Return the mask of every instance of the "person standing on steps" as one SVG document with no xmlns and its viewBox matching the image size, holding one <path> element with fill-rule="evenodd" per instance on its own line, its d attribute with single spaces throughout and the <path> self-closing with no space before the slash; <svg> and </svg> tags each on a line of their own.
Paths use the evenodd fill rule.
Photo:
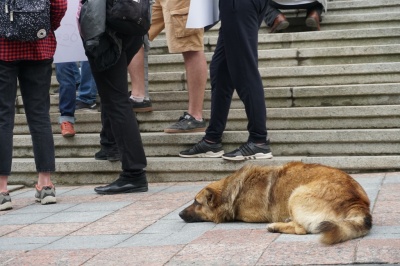
<svg viewBox="0 0 400 266">
<path fill-rule="evenodd" d="M 203 106 L 205 90 L 208 75 L 207 66 L 204 50 L 204 42 L 203 38 L 204 34 L 204 29 L 192 29 L 186 28 L 186 24 L 190 1 L 173 0 L 156 0 L 152 7 L 152 23 L 149 32 L 149 38 L 152 42 L 165 27 L 165 30 L 168 48 L 170 53 L 182 53 L 186 71 L 189 101 L 188 104 L 188 110 L 179 118 L 177 122 L 164 129 L 164 132 L 169 133 L 204 132 L 207 124 L 203 118 Z M 138 52 L 143 54 L 143 51 Z"/>
<path fill-rule="evenodd" d="M 87 60 L 80 62 L 80 72 L 76 62 L 55 63 L 56 77 L 59 83 L 59 109 L 60 111 L 59 122 L 61 129 L 61 133 L 63 137 L 73 137 L 76 133 L 74 128 L 75 120 L 75 112 L 83 112 L 87 111 L 90 112 L 97 111 L 96 97 L 97 95 L 97 88 L 91 72 L 90 66 Z M 76 74 L 78 70 L 79 75 L 78 97 L 76 94 Z"/>
<path fill-rule="evenodd" d="M 265 15 L 268 1 L 262 0 L 247 1 L 227 0 L 220 0 L 219 4 L 221 24 L 217 43 L 210 66 L 211 90 L 211 118 L 204 137 L 190 149 L 181 151 L 179 155 L 186 158 L 199 157 L 221 157 L 227 160 L 236 161 L 250 159 L 268 159 L 272 158 L 266 126 L 266 109 L 263 84 L 258 69 L 258 31 Z M 232 152 L 224 153 L 222 146 L 222 136 L 225 129 L 233 93 L 235 89 L 244 104 L 248 122 L 247 129 L 249 133 L 248 141 Z"/>
<path fill-rule="evenodd" d="M 7 210 L 12 208 L 11 198 L 7 188 L 8 178 L 11 174 L 13 147 L 13 133 L 18 81 L 32 142 L 36 169 L 38 176 L 38 181 L 36 185 L 35 199 L 42 204 L 56 203 L 55 187 L 51 180 L 51 173 L 55 171 L 55 157 L 54 142 L 49 112 L 50 108 L 50 97 L 49 93 L 51 84 L 53 58 L 56 47 L 56 38 L 54 32 L 60 25 L 67 9 L 67 0 L 50 0 L 50 30 L 44 38 L 33 41 L 25 41 L 11 40 L 0 37 L 0 210 Z"/>
<path fill-rule="evenodd" d="M 95 192 L 101 194 L 113 194 L 143 192 L 148 191 L 148 184 L 145 170 L 147 162 L 137 121 L 128 96 L 128 66 L 134 56 L 143 44 L 143 36 L 129 35 L 118 33 L 109 28 L 105 22 L 106 17 L 102 17 L 106 30 L 96 37 L 96 42 L 91 42 L 95 47 L 88 47 L 88 43 L 85 40 L 85 33 L 81 31 L 94 28 L 92 17 L 102 7 L 99 1 L 86 2 L 84 7 L 81 0 L 78 10 L 78 19 L 85 49 L 97 87 L 101 102 L 102 124 L 102 131 L 109 140 L 111 135 L 113 137 L 120 155 L 122 171 L 117 179 L 109 184 L 104 186 L 95 187 Z M 80 17 L 82 8 L 86 11 L 85 16 Z M 94 7 L 85 9 L 87 6 Z"/>
</svg>

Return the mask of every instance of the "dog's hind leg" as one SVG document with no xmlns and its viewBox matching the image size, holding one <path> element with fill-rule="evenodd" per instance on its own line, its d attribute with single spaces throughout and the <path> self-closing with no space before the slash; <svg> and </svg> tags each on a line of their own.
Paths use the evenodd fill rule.
<svg viewBox="0 0 400 266">
<path fill-rule="evenodd" d="M 270 232 L 278 233 L 295 234 L 302 235 L 307 234 L 307 232 L 305 228 L 299 224 L 293 221 L 290 221 L 290 222 L 283 223 L 285 222 L 280 222 L 272 223 L 267 226 L 267 230 Z"/>
</svg>

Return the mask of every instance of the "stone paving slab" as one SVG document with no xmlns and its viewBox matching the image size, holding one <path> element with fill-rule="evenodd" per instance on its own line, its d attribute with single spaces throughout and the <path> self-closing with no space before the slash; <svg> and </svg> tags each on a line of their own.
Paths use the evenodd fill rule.
<svg viewBox="0 0 400 266">
<path fill-rule="evenodd" d="M 14 210 L 0 212 L 0 265 L 244 265 L 343 265 L 400 264 L 400 172 L 380 173 L 354 174 L 352 176 L 363 186 L 371 200 L 371 208 L 373 215 L 373 228 L 368 236 L 331 246 L 324 245 L 318 242 L 319 235 L 289 235 L 269 233 L 266 229 L 266 224 L 237 222 L 216 224 L 207 222 L 203 223 L 184 223 L 177 213 L 191 203 L 195 194 L 209 182 L 189 182 L 151 183 L 147 193 L 100 196 L 93 191 L 94 186 L 82 186 L 56 187 L 58 204 L 43 206 L 34 201 L 34 188 L 21 187 L 11 192 Z"/>
</svg>

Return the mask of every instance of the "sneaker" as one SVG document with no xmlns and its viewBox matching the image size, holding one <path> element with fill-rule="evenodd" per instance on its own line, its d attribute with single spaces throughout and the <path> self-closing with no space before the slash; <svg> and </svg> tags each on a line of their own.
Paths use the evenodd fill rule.
<svg viewBox="0 0 400 266">
<path fill-rule="evenodd" d="M 36 183 L 35 187 L 36 189 L 36 193 L 35 195 L 36 201 L 41 203 L 43 205 L 47 204 L 51 204 L 56 203 L 55 188 L 53 184 L 50 186 L 43 186 L 43 187 L 39 189 L 39 187 Z"/>
<path fill-rule="evenodd" d="M 151 112 L 153 111 L 152 104 L 150 99 L 145 99 L 141 102 L 137 102 L 131 98 L 128 99 L 130 100 L 132 107 L 133 111 L 138 112 Z"/>
<path fill-rule="evenodd" d="M 65 121 L 61 123 L 61 133 L 63 137 L 73 137 L 76 133 L 74 129 L 74 125 L 72 123 Z"/>
<path fill-rule="evenodd" d="M 107 160 L 111 162 L 120 160 L 120 155 L 117 147 L 115 147 L 108 149 L 102 146 L 100 150 L 96 154 L 95 152 L 95 156 L 94 156 L 96 160 Z"/>
<path fill-rule="evenodd" d="M 79 101 L 76 101 L 76 105 L 75 110 L 77 112 L 97 112 L 97 104 L 95 103 L 91 104 L 87 104 L 83 102 Z"/>
<path fill-rule="evenodd" d="M 179 154 L 180 157 L 189 158 L 199 158 L 203 157 L 208 158 L 216 158 L 221 157 L 224 153 L 221 143 L 208 143 L 203 139 L 200 141 L 191 148 L 187 150 L 181 151 Z"/>
<path fill-rule="evenodd" d="M 268 143 L 262 144 L 256 144 L 252 142 L 248 142 L 242 145 L 237 149 L 231 152 L 222 155 L 222 158 L 229 160 L 238 161 L 250 159 L 269 159 L 273 157 L 269 146 L 269 141 L 266 142 Z"/>
<path fill-rule="evenodd" d="M 8 192 L 1 192 L 0 195 L 0 211 L 2 211 L 12 209 L 11 197 L 10 196 Z"/>
<path fill-rule="evenodd" d="M 193 116 L 186 112 L 184 112 L 184 115 L 179 118 L 179 121 L 165 129 L 164 130 L 165 133 L 177 133 L 196 132 L 204 132 L 206 128 L 206 123 L 204 119 L 201 121 L 196 120 Z"/>
</svg>

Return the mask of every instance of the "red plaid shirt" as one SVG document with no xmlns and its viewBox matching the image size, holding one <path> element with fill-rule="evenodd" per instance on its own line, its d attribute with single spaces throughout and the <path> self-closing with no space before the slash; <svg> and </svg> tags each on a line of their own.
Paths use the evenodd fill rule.
<svg viewBox="0 0 400 266">
<path fill-rule="evenodd" d="M 55 37 L 54 32 L 60 25 L 61 20 L 64 16 L 67 9 L 67 0 L 50 0 L 51 4 L 50 12 L 51 16 L 51 30 L 46 38 L 32 42 L 14 41 L 7 40 L 3 38 L 0 38 L 0 60 L 5 61 L 28 60 L 42 60 L 49 59 L 53 58 L 56 48 L 57 43 Z"/>
</svg>

